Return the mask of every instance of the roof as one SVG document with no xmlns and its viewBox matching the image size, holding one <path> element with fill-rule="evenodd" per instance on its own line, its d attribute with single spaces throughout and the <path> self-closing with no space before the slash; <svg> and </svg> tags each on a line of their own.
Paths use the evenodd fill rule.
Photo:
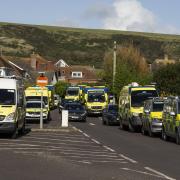
<svg viewBox="0 0 180 180">
<path fill-rule="evenodd" d="M 21 70 L 11 63 L 8 62 L 10 61 L 7 61 L 4 57 L 0 57 L 0 67 L 4 67 L 9 68 L 13 70 L 16 76 L 22 76 L 22 72 L 23 74 L 22 70 Z"/>
<path fill-rule="evenodd" d="M 4 78 L 0 78 L 0 89 L 16 89 L 17 87 L 17 80 L 16 79 Z"/>
</svg>

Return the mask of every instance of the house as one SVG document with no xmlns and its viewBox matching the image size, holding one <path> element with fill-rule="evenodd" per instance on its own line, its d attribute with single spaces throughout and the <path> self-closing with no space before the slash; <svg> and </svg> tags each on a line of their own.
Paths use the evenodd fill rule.
<svg viewBox="0 0 180 180">
<path fill-rule="evenodd" d="M 10 61 L 6 60 L 5 58 L 1 56 L 0 59 L 0 65 L 1 69 L 0 73 L 3 77 L 4 75 L 6 76 L 10 76 L 14 75 L 20 77 L 25 78 L 26 72 L 25 70 L 15 64 Z"/>
<path fill-rule="evenodd" d="M 62 59 L 61 59 L 54 64 L 55 66 L 55 67 L 59 68 L 64 67 L 69 67 L 69 65 Z"/>
<path fill-rule="evenodd" d="M 57 68 L 56 72 L 57 72 L 58 81 L 64 81 L 68 83 L 70 83 L 74 85 L 84 83 L 97 83 L 99 80 L 96 74 L 96 70 L 93 68 L 89 66 L 86 66 L 75 65 L 71 66 L 61 67 Z"/>
<path fill-rule="evenodd" d="M 177 61 L 173 59 L 169 59 L 168 57 L 169 56 L 165 54 L 164 57 L 164 59 L 158 59 L 160 58 L 156 59 L 155 60 L 151 65 L 151 70 L 154 71 L 158 69 L 163 66 L 165 66 L 169 64 L 175 64 Z"/>
</svg>

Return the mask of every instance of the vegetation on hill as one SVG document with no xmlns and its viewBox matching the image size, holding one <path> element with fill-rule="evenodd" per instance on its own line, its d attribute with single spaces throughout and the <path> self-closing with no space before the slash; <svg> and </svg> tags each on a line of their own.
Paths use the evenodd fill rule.
<svg viewBox="0 0 180 180">
<path fill-rule="evenodd" d="M 110 51 L 105 55 L 104 64 L 104 77 L 103 75 L 104 80 L 107 84 L 111 91 L 118 97 L 119 93 L 123 86 L 127 85 L 133 82 L 137 82 L 142 85 L 149 84 L 151 81 L 151 75 L 149 71 L 148 65 L 146 61 L 141 55 L 138 49 L 137 49 L 132 45 L 125 45 L 127 46 L 117 48 L 117 62 L 116 73 L 114 87 L 113 89 L 113 81 L 112 83 L 113 75 L 113 65 L 112 58 L 111 58 L 113 53 L 114 52 Z"/>
<path fill-rule="evenodd" d="M 180 95 L 180 78 L 179 74 L 180 70 L 180 63 L 176 63 L 178 64 L 170 64 L 159 69 L 154 73 L 154 77 L 153 77 L 155 82 L 157 82 L 157 87 L 162 95 L 168 96 L 169 95 Z"/>
<path fill-rule="evenodd" d="M 98 68 L 102 67 L 105 53 L 113 46 L 113 41 L 116 40 L 117 44 L 121 45 L 129 43 L 134 45 L 134 47 L 138 48 L 143 56 L 147 59 L 148 62 L 152 62 L 155 58 L 164 57 L 164 54 L 168 54 L 170 58 L 179 59 L 180 57 L 180 36 L 172 35 L 166 35 L 146 33 L 125 32 L 121 31 L 103 30 L 80 29 L 70 28 L 54 27 L 46 26 L 28 25 L 16 24 L 4 23 L 0 23 L 0 46 L 2 47 L 4 55 L 15 56 L 29 56 L 33 51 L 37 53 L 50 60 L 56 61 L 61 58 L 67 61 L 67 63 L 72 64 L 93 65 Z"/>
</svg>

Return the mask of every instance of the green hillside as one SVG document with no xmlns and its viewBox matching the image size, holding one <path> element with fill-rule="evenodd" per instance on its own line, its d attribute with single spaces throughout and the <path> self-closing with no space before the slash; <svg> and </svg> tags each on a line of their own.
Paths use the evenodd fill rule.
<svg viewBox="0 0 180 180">
<path fill-rule="evenodd" d="M 180 57 L 180 36 L 176 35 L 154 34 L 150 33 L 126 32 L 122 31 L 102 30 L 88 29 L 68 28 L 48 26 L 28 25 L 17 24 L 9 23 L 0 23 L 0 47 L 2 47 L 4 55 L 13 56 L 29 56 L 33 51 L 51 60 L 55 61 L 61 58 L 65 60 L 71 64 L 78 64 L 95 65 L 95 67 L 101 67 L 105 51 L 113 47 L 113 42 L 115 39 L 120 46 L 127 43 L 132 43 L 139 48 L 141 52 L 146 58 L 150 63 L 156 58 L 163 57 L 166 53 L 170 57 L 178 60 Z"/>
</svg>

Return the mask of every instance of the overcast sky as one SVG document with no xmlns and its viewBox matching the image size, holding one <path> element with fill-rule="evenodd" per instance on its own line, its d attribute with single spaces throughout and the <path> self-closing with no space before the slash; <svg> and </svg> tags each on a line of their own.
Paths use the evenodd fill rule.
<svg viewBox="0 0 180 180">
<path fill-rule="evenodd" d="M 109 29 L 136 31 L 155 32 L 176 34 L 180 34 L 180 0 L 0 0 L 0 22 L 11 22 L 31 24 L 39 24 L 72 27 L 91 28 L 100 29 L 98 28 Z"/>
</svg>

